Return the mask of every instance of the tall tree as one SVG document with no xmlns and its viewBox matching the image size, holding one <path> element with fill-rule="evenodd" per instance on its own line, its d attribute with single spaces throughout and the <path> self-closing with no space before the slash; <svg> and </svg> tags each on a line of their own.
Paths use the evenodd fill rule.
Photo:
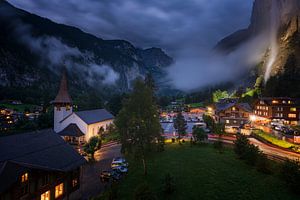
<svg viewBox="0 0 300 200">
<path fill-rule="evenodd" d="M 187 126 L 187 124 L 184 118 L 184 117 L 181 112 L 179 112 L 175 120 L 174 121 L 174 127 L 178 134 L 179 143 L 180 143 L 180 139 L 186 134 Z"/>
<path fill-rule="evenodd" d="M 158 141 L 161 137 L 161 126 L 159 121 L 159 117 L 158 108 L 153 97 L 153 90 L 149 87 L 141 80 L 137 80 L 134 84 L 133 91 L 129 98 L 125 101 L 122 109 L 119 113 L 116 119 L 115 124 L 119 133 L 120 133 L 122 146 L 122 152 L 132 154 L 137 158 L 142 160 L 145 175 L 147 174 L 146 161 L 145 159 L 146 153 L 155 149 L 159 143 Z"/>
<path fill-rule="evenodd" d="M 147 73 L 145 79 L 145 83 L 154 93 L 156 91 L 156 87 L 155 82 L 151 73 Z"/>
</svg>

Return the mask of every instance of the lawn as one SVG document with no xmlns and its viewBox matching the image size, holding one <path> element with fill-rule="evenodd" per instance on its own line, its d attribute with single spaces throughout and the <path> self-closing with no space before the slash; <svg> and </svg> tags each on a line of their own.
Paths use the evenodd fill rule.
<svg viewBox="0 0 300 200">
<path fill-rule="evenodd" d="M 249 199 L 253 200 L 266 199 L 282 199 L 286 200 L 291 199 L 298 199 L 300 198 L 290 192 L 281 180 L 274 175 L 266 175 L 256 171 L 254 168 L 237 159 L 232 149 L 227 149 L 221 154 L 210 145 L 198 146 L 191 147 L 187 144 L 180 146 L 177 144 L 168 144 L 164 152 L 157 154 L 148 160 L 148 175 L 144 177 L 141 163 L 137 162 L 130 162 L 129 174 L 118 184 L 118 197 L 123 200 L 124 199 L 132 200 L 135 188 L 139 184 L 145 181 L 148 183 L 159 199 L 166 199 L 162 192 L 162 180 L 165 174 L 169 172 L 174 176 L 177 189 L 175 193 L 170 196 L 170 199 L 184 200 L 195 199 L 210 199 L 235 200 L 239 199 L 244 200 Z"/>
<path fill-rule="evenodd" d="M 259 130 L 260 131 L 254 131 L 254 135 L 255 134 L 260 137 L 266 140 L 271 143 L 280 147 L 286 148 L 299 147 L 299 145 L 296 145 L 292 143 L 282 140 L 278 139 L 275 137 L 271 135 Z"/>
</svg>

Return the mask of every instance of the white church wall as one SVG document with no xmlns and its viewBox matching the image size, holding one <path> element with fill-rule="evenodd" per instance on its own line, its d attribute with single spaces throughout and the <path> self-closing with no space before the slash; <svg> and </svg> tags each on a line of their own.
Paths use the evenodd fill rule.
<svg viewBox="0 0 300 200">
<path fill-rule="evenodd" d="M 66 127 L 62 127 L 60 121 L 64 119 L 66 117 L 72 113 L 72 107 L 69 107 L 68 109 L 65 107 L 59 107 L 55 106 L 54 109 L 54 130 L 56 133 L 59 132 L 64 128 Z"/>
<path fill-rule="evenodd" d="M 88 127 L 88 131 L 86 135 L 86 139 L 87 141 L 92 137 L 98 135 L 98 132 L 101 127 L 103 127 L 105 131 L 106 130 L 108 126 L 112 123 L 113 123 L 113 119 L 109 120 L 103 121 L 102 122 L 98 122 L 93 124 L 89 124 Z"/>
<path fill-rule="evenodd" d="M 76 124 L 81 131 L 85 134 L 87 133 L 87 124 L 80 118 L 74 113 L 73 112 L 70 116 L 63 121 L 61 123 L 62 130 L 70 124 L 72 123 Z"/>
</svg>

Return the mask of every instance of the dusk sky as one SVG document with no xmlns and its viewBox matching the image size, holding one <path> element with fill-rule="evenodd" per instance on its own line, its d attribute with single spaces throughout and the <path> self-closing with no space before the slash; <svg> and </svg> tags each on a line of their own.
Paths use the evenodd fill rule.
<svg viewBox="0 0 300 200">
<path fill-rule="evenodd" d="M 83 1 L 71 0 L 41 0 L 37 1 L 33 0 L 9 0 L 13 5 L 35 14 L 48 18 L 58 23 L 71 25 L 104 39 L 123 39 L 129 41 L 134 45 L 142 48 L 155 47 L 159 47 L 163 49 L 172 57 L 176 60 L 176 64 L 170 68 L 169 76 L 173 81 L 175 86 L 180 89 L 192 89 L 214 83 L 216 76 L 215 72 L 222 70 L 219 64 L 207 64 L 206 55 L 216 44 L 219 40 L 233 32 L 246 27 L 249 25 L 253 0 L 244 1 L 238 0 L 190 0 L 186 1 L 178 0 L 154 0 L 150 1 L 136 0 L 100 0 L 87 0 Z M 200 68 L 206 70 L 205 77 L 195 76 Z M 224 73 L 224 80 L 230 79 L 233 74 L 228 74 Z M 237 63 L 239 61 L 230 61 L 230 64 L 224 64 L 231 66 L 232 62 Z M 217 77 L 219 81 L 223 81 L 222 78 Z M 199 82 L 199 78 L 204 80 L 204 82 Z M 212 65 L 214 67 L 205 67 Z"/>
<path fill-rule="evenodd" d="M 185 46 L 192 46 L 197 48 L 206 47 L 213 47 L 218 40 L 227 35 L 241 28 L 245 27 L 249 24 L 252 4 L 252 0 L 243 1 L 239 0 L 190 0 L 186 1 L 176 0 L 168 0 L 164 1 L 158 0 L 147 1 L 139 0 L 100 0 L 87 0 L 83 1 L 69 0 L 59 1 L 61 0 L 41 0 L 37 1 L 33 0 L 8 0 L 15 6 L 36 14 L 50 19 L 56 22 L 75 26 L 85 31 L 93 34 L 104 39 L 124 39 L 130 41 L 136 46 L 145 48 L 155 46 L 161 47 L 168 51 L 171 55 Z"/>
</svg>

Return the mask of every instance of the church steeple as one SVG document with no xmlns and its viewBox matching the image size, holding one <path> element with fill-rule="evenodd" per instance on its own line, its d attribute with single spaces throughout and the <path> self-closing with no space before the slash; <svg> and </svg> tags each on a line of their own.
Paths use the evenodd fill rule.
<svg viewBox="0 0 300 200">
<path fill-rule="evenodd" d="M 61 125 L 61 121 L 73 113 L 72 104 L 72 100 L 68 92 L 67 83 L 66 69 L 64 69 L 62 76 L 59 90 L 57 95 L 55 99 L 52 103 L 54 104 L 54 131 L 57 133 L 61 131 L 63 127 Z"/>
<path fill-rule="evenodd" d="M 72 104 L 72 100 L 68 92 L 67 84 L 66 69 L 64 69 L 61 80 L 59 91 L 54 101 L 52 102 L 55 104 Z"/>
</svg>

